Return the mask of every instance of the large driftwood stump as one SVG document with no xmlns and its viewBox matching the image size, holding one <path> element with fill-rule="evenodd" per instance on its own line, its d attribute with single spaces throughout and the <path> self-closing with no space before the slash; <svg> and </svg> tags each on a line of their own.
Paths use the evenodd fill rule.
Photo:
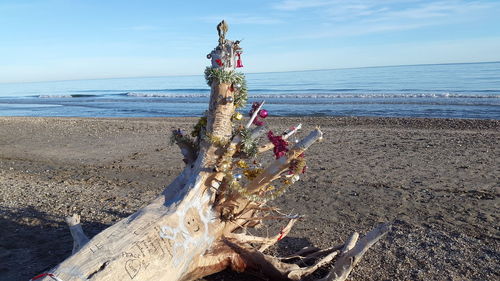
<svg viewBox="0 0 500 281">
<path fill-rule="evenodd" d="M 261 110 L 263 103 L 253 105 L 253 115 L 246 122 L 242 120 L 242 115 L 234 110 L 243 106 L 246 99 L 246 87 L 243 75 L 234 71 L 234 67 L 241 66 L 239 41 L 226 40 L 227 24 L 223 22 L 219 26 L 219 44 L 207 57 L 212 59 L 212 67 L 206 68 L 206 77 L 211 88 L 209 110 L 196 126 L 192 134 L 194 138 L 179 130 L 173 132 L 173 141 L 179 145 L 185 158 L 186 168 L 152 203 L 88 240 L 83 232 L 77 215 L 67 219 L 70 229 L 75 241 L 72 255 L 49 272 L 42 280 L 58 279 L 63 281 L 94 280 L 104 281 L 145 280 L 192 280 L 230 268 L 239 272 L 247 271 L 269 280 L 300 280 L 326 265 L 334 265 L 324 280 L 345 280 L 364 252 L 389 230 L 388 226 L 382 225 L 358 240 L 358 233 L 353 234 L 346 244 L 325 249 L 306 248 L 292 256 L 279 258 L 263 254 L 265 250 L 288 234 L 299 216 L 283 216 L 265 204 L 278 196 L 291 184 L 296 181 L 304 166 L 303 153 L 309 146 L 322 138 L 322 132 L 316 128 L 305 138 L 288 149 L 286 139 L 298 130 L 299 126 L 279 136 L 268 133 L 270 142 L 259 146 L 256 139 L 266 131 L 264 125 L 252 128 L 252 124 L 262 125 L 258 119 L 266 116 Z M 246 230 L 263 223 L 264 219 L 285 219 L 290 221 L 280 233 L 272 237 L 258 237 L 247 234 Z M 254 166 L 253 155 L 274 149 L 276 159 L 266 167 Z M 313 265 L 305 267 L 305 261 L 314 261 Z"/>
</svg>

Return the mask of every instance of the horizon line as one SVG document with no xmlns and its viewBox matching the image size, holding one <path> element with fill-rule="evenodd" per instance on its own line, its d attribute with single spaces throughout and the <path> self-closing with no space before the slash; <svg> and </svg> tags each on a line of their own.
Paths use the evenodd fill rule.
<svg viewBox="0 0 500 281">
<path fill-rule="evenodd" d="M 481 61 L 477 62 L 462 62 L 440 63 L 432 63 L 412 64 L 390 65 L 365 66 L 357 67 L 343 67 L 333 68 L 311 69 L 280 71 L 249 72 L 243 74 L 255 74 L 278 73 L 298 72 L 313 71 L 322 71 L 333 70 L 354 69 L 374 68 L 389 67 L 414 66 L 444 65 L 471 64 L 479 64 L 496 63 L 500 63 L 500 61 Z M 43 80 L 35 81 L 13 82 L 0 82 L 0 84 L 16 84 L 31 83 L 66 82 L 74 81 L 97 80 L 129 79 L 153 78 L 172 77 L 180 77 L 199 76 L 203 76 L 203 74 L 193 74 L 177 75 L 168 75 L 146 76 L 127 76 L 119 77 L 97 78 L 68 79 L 60 80 Z"/>
</svg>

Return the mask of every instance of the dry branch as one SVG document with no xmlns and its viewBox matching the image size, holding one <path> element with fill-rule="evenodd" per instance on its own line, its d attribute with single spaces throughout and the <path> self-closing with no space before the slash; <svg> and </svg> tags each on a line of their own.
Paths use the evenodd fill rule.
<svg viewBox="0 0 500 281">
<path fill-rule="evenodd" d="M 76 214 L 72 214 L 74 215 L 66 218 L 66 223 L 68 224 L 70 231 L 74 241 L 73 246 L 72 254 L 74 254 L 84 246 L 89 241 L 88 237 L 84 233 L 80 223 L 80 215 Z"/>
<path fill-rule="evenodd" d="M 290 166 L 290 162 L 295 159 L 301 154 L 315 142 L 322 139 L 322 133 L 319 129 L 315 129 L 317 130 L 312 131 L 308 136 L 298 143 L 287 153 L 286 157 L 282 157 L 274 161 L 260 174 L 251 182 L 248 184 L 247 189 L 249 193 L 257 192 L 275 179 Z"/>
<path fill-rule="evenodd" d="M 292 135 L 296 133 L 302 128 L 302 124 L 298 124 L 298 125 L 289 131 L 285 133 L 284 132 L 283 138 L 284 140 L 288 140 Z M 259 147 L 259 153 L 262 153 L 267 151 L 273 148 L 273 144 L 270 142 L 266 143 L 266 144 Z"/>
</svg>

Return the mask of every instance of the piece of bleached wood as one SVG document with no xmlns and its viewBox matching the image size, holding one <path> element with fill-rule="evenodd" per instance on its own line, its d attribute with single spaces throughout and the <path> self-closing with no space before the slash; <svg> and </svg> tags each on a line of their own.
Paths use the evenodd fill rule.
<svg viewBox="0 0 500 281">
<path fill-rule="evenodd" d="M 341 251 L 341 254 L 345 254 L 352 249 L 353 249 L 357 242 L 359 238 L 359 233 L 355 232 L 347 239 L 347 241 Z"/>
<path fill-rule="evenodd" d="M 356 241 L 359 235 L 354 234 L 347 242 L 339 257 L 335 262 L 332 270 L 327 276 L 319 281 L 342 281 L 346 280 L 351 271 L 360 260 L 367 250 L 377 242 L 381 238 L 390 231 L 391 227 L 389 224 L 383 224 L 368 233 L 356 243 Z"/>
<path fill-rule="evenodd" d="M 320 257 L 342 249 L 345 245 L 339 245 L 335 246 L 322 249 L 314 247 L 307 247 L 296 253 L 285 257 L 281 257 L 280 260 L 285 261 L 295 259 L 300 259 L 300 262 L 305 263 Z"/>
<path fill-rule="evenodd" d="M 236 240 L 245 243 L 262 244 L 258 247 L 258 251 L 262 252 L 282 239 L 287 236 L 298 219 L 291 219 L 285 227 L 277 234 L 273 236 L 269 237 L 262 237 L 244 234 L 231 234 L 230 237 Z"/>
<path fill-rule="evenodd" d="M 76 214 L 71 215 L 73 216 L 69 216 L 64 219 L 69 227 L 69 229 L 74 241 L 73 243 L 73 247 L 72 254 L 74 254 L 82 248 L 89 240 L 89 239 L 85 234 L 80 223 L 80 215 Z"/>
<path fill-rule="evenodd" d="M 335 256 L 339 255 L 339 251 L 335 251 L 330 253 L 315 264 L 311 266 L 294 270 L 292 270 L 289 274 L 288 272 L 288 277 L 293 280 L 301 280 L 305 277 L 313 273 L 318 269 L 332 262 Z"/>
</svg>

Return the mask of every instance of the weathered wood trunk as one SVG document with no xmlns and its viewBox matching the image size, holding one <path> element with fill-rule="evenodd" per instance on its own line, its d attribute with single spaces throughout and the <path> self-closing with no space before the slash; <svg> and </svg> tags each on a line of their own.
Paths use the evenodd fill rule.
<svg viewBox="0 0 500 281">
<path fill-rule="evenodd" d="M 55 268 L 52 272 L 62 280 L 167 280 L 182 280 L 185 275 L 189 274 L 190 266 L 194 258 L 206 252 L 221 235 L 225 225 L 218 217 L 213 208 L 213 191 L 210 184 L 213 179 L 215 163 L 222 153 L 220 147 L 203 140 L 195 163 L 190 163 L 185 169 L 164 192 L 149 205 L 98 234 L 77 252 Z M 235 106 L 217 102 L 219 97 L 228 95 L 228 85 L 215 83 L 212 90 L 211 107 L 207 128 L 228 139 L 232 135 L 231 116 Z"/>
<path fill-rule="evenodd" d="M 279 217 L 291 220 L 277 237 L 257 237 L 245 234 L 245 230 L 263 222 L 257 218 L 267 215 L 271 209 L 265 206 L 270 182 L 281 178 L 289 182 L 285 173 L 310 145 L 322 138 L 322 132 L 317 129 L 266 168 L 262 169 L 245 183 L 235 183 L 232 168 L 240 159 L 244 140 L 248 141 L 250 133 L 245 133 L 243 126 L 237 127 L 233 119 L 237 105 L 235 100 L 240 98 L 235 82 L 223 75 L 235 74 L 222 65 L 234 65 L 234 54 L 241 51 L 237 42 L 225 40 L 226 25 L 223 21 L 219 26 L 219 45 L 212 53 L 212 70 L 217 70 L 221 76 L 209 79 L 211 86 L 210 102 L 205 125 L 202 121 L 196 140 L 191 142 L 181 132 L 177 132 L 178 142 L 185 157 L 186 166 L 182 173 L 165 189 L 163 193 L 147 206 L 98 234 L 88 242 L 80 226 L 78 216 L 68 220 L 75 241 L 73 254 L 49 272 L 55 277 L 46 276 L 43 280 L 75 281 L 79 280 L 120 281 L 126 280 L 157 281 L 191 280 L 217 272 L 229 267 L 238 271 L 249 271 L 274 280 L 299 280 L 325 264 L 332 263 L 335 256 L 339 256 L 335 263 L 335 267 L 325 280 L 344 280 L 366 249 L 389 230 L 385 225 L 367 235 L 356 244 L 357 235 L 345 245 L 323 250 L 312 248 L 305 249 L 295 256 L 278 259 L 261 253 L 285 236 L 299 217 Z M 312 267 L 302 267 L 285 261 L 295 258 L 318 260 Z M 261 146 L 258 152 L 263 153 L 274 146 L 269 143 Z M 259 112 L 259 106 L 245 128 L 249 127 Z M 295 130 L 283 136 L 283 140 L 293 134 Z M 257 135 L 263 131 L 258 129 L 251 135 Z"/>
</svg>

